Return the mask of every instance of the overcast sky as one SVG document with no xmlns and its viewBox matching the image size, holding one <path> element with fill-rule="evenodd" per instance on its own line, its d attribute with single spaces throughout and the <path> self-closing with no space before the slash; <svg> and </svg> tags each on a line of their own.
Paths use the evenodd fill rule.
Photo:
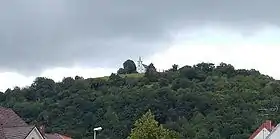
<svg viewBox="0 0 280 139">
<path fill-rule="evenodd" d="M 233 64 L 236 68 L 254 68 L 275 78 L 280 79 L 280 72 L 276 55 L 280 52 L 280 35 L 279 0 L 161 0 L 37 0 L 0 0 L 0 90 L 4 91 L 9 87 L 30 85 L 36 76 L 48 77 L 58 81 L 67 76 L 80 75 L 86 77 L 92 77 L 108 75 L 122 65 L 123 61 L 129 58 L 136 60 L 138 56 L 142 56 L 147 64 L 152 61 L 158 69 L 170 68 L 172 64 L 189 65 L 204 61 L 216 63 L 225 62 Z"/>
</svg>

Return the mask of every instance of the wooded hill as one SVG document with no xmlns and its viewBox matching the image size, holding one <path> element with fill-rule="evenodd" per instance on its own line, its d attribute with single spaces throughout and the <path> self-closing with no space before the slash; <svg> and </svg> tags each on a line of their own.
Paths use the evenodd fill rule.
<svg viewBox="0 0 280 139">
<path fill-rule="evenodd" d="M 39 77 L 28 88 L 19 88 L 9 89 L 0 95 L 1 106 L 9 107 L 16 111 L 22 118 L 31 124 L 45 124 L 47 131 L 65 133 L 77 139 L 88 139 L 92 138 L 92 131 L 94 127 L 100 126 L 104 129 L 98 134 L 98 138 L 103 139 L 124 139 L 130 136 L 133 139 L 137 139 L 137 133 L 143 133 L 142 139 L 150 139 L 148 135 L 144 137 L 144 133 L 146 134 L 151 133 L 145 131 L 156 127 L 142 124 L 150 128 L 138 128 L 134 125 L 142 125 L 135 121 L 141 117 L 143 122 L 145 118 L 153 118 L 153 114 L 156 121 L 151 121 L 150 125 L 157 124 L 156 120 L 163 126 L 158 126 L 154 133 L 158 132 L 162 133 L 167 131 L 175 134 L 184 139 L 247 139 L 260 124 L 266 119 L 270 119 L 276 122 L 280 122 L 280 115 L 278 111 L 259 111 L 259 109 L 268 108 L 273 108 L 280 104 L 280 82 L 268 76 L 264 75 L 255 70 L 235 69 L 232 65 L 223 63 L 216 66 L 210 63 L 202 63 L 192 66 L 186 66 L 179 68 L 175 65 L 165 72 L 157 72 L 152 64 L 149 65 L 145 74 L 137 74 L 135 64 L 131 61 L 123 65 L 125 66 L 118 71 L 118 74 L 113 74 L 107 78 L 94 78 L 84 79 L 78 76 L 74 78 L 68 77 L 57 83 L 50 79 Z M 131 134 L 131 129 L 135 127 L 134 132 Z M 163 137 L 168 134 L 162 134 Z M 133 76 L 129 76 L 132 72 Z M 265 116 L 266 113 L 270 114 Z"/>
</svg>

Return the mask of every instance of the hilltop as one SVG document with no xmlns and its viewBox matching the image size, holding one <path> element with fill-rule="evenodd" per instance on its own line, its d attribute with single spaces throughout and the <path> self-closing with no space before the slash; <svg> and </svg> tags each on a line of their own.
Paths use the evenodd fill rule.
<svg viewBox="0 0 280 139">
<path fill-rule="evenodd" d="M 232 65 L 224 63 L 217 65 L 210 63 L 199 63 L 193 66 L 184 66 L 180 68 L 176 65 L 174 65 L 164 72 L 157 72 L 155 67 L 151 64 L 147 66 L 145 73 L 137 73 L 132 62 L 132 66 L 125 66 L 119 70 L 116 74 L 101 78 L 91 78 L 85 79 L 81 77 L 77 76 L 75 78 L 67 77 L 60 82 L 54 82 L 53 80 L 42 77 L 38 77 L 29 87 L 9 89 L 0 95 L 0 102 L 1 106 L 9 107 L 16 111 L 26 122 L 33 124 L 45 124 L 47 128 L 46 130 L 51 132 L 66 133 L 76 138 L 92 138 L 92 129 L 101 125 L 104 129 L 98 136 L 105 139 L 124 139 L 129 136 L 133 127 L 133 123 L 149 110 L 155 116 L 155 120 L 162 124 L 164 128 L 172 130 L 179 134 L 180 138 L 193 139 L 231 139 L 235 138 L 246 139 L 267 118 L 280 123 L 280 118 L 277 111 L 270 111 L 268 116 L 264 118 L 261 108 L 269 108 L 279 105 L 280 97 L 280 85 L 278 81 L 255 70 L 235 69 Z"/>
</svg>

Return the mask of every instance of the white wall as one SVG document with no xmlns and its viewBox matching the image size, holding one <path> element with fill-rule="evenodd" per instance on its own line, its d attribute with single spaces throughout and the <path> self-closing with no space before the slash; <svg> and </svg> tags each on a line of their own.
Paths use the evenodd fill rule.
<svg viewBox="0 0 280 139">
<path fill-rule="evenodd" d="M 269 138 L 266 139 L 279 139 L 280 137 L 280 131 L 279 124 L 278 124 L 274 131 L 273 131 L 269 137 Z"/>
<path fill-rule="evenodd" d="M 34 128 L 30 133 L 25 139 L 43 139 L 43 138 L 37 128 Z"/>
<path fill-rule="evenodd" d="M 271 133 L 265 128 L 261 131 L 260 131 L 254 139 L 266 139 L 266 137 Z"/>
</svg>

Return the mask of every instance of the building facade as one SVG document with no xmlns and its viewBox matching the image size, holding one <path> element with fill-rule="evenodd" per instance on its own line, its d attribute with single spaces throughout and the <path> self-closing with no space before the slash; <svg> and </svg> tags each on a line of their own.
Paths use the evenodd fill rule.
<svg viewBox="0 0 280 139">
<path fill-rule="evenodd" d="M 273 126 L 271 121 L 269 120 L 268 120 L 260 126 L 249 138 L 250 139 L 266 139 L 270 134 L 274 128 L 274 126 Z"/>
</svg>

